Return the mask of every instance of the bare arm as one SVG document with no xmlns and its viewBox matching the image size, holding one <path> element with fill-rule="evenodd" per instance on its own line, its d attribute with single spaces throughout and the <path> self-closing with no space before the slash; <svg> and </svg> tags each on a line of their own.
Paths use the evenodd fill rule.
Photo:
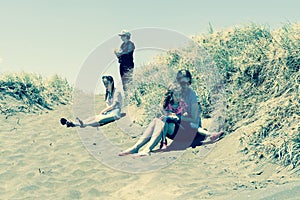
<svg viewBox="0 0 300 200">
<path fill-rule="evenodd" d="M 107 107 L 100 112 L 100 114 L 102 114 L 111 110 L 112 110 L 117 107 L 118 103 L 119 105 L 122 100 L 122 96 L 120 92 L 118 91 L 116 91 L 113 97 L 113 101 L 111 105 L 108 105 L 107 103 Z"/>
<path fill-rule="evenodd" d="M 100 112 L 100 114 L 103 114 L 113 109 L 113 106 L 109 106 L 107 107 Z"/>
<path fill-rule="evenodd" d="M 192 112 L 188 114 L 190 115 L 188 116 L 182 116 L 181 120 L 188 122 L 197 123 L 198 119 L 198 114 L 199 116 L 198 109 L 198 105 L 199 104 L 196 103 L 192 104 L 192 110 L 191 108 Z"/>
</svg>

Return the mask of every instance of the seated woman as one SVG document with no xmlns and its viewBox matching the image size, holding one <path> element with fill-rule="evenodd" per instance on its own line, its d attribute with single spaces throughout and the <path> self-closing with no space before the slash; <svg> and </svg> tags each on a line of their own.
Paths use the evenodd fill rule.
<svg viewBox="0 0 300 200">
<path fill-rule="evenodd" d="M 172 144 L 168 146 L 168 150 L 184 149 L 190 147 L 195 147 L 201 145 L 207 137 L 211 142 L 215 142 L 217 140 L 223 135 L 223 131 L 217 132 L 209 132 L 197 126 L 201 124 L 200 111 L 200 107 L 198 103 L 198 98 L 196 92 L 191 88 L 192 78 L 191 73 L 187 70 L 181 70 L 177 72 L 176 80 L 180 85 L 184 100 L 187 105 L 186 114 L 182 116 L 181 120 L 180 127 L 177 131 L 171 131 L 167 132 L 166 136 L 172 140 Z M 174 126 L 172 122 L 167 122 L 165 125 L 165 129 L 170 126 Z"/>
<path fill-rule="evenodd" d="M 68 121 L 64 118 L 60 118 L 62 119 L 60 121 L 62 125 L 66 125 L 68 127 L 74 127 L 79 126 L 82 128 L 89 126 L 93 127 L 97 127 L 115 120 L 121 118 L 121 113 L 122 97 L 121 92 L 116 89 L 114 85 L 114 80 L 112 76 L 102 76 L 102 81 L 106 89 L 105 99 L 107 106 L 106 108 L 101 111 L 98 115 L 82 120 L 77 117 L 76 119 L 77 119 L 79 123 L 75 123 Z"/>
<path fill-rule="evenodd" d="M 152 121 L 144 132 L 140 139 L 131 147 L 126 150 L 119 153 L 119 156 L 124 156 L 126 155 L 138 153 L 139 156 L 149 155 L 153 148 L 158 144 L 159 140 L 165 141 L 166 136 L 167 132 L 170 131 L 177 131 L 180 124 L 181 115 L 185 112 L 186 105 L 183 100 L 182 97 L 181 89 L 179 84 L 171 84 L 168 88 L 168 90 L 165 96 L 163 105 L 164 115 L 159 118 L 152 119 Z M 171 122 L 175 126 L 168 127 L 169 130 L 167 131 L 163 131 L 166 122 Z M 139 154 L 138 152 L 140 148 L 147 144 L 147 145 Z"/>
<path fill-rule="evenodd" d="M 188 114 L 186 112 L 187 106 L 182 97 L 182 93 L 179 85 L 173 84 L 170 86 L 173 87 L 173 91 L 169 89 L 167 93 L 165 95 L 164 101 L 163 103 L 164 115 L 159 118 L 166 124 L 167 122 L 170 126 L 164 126 L 164 128 L 162 132 L 162 138 L 161 142 L 160 149 L 166 149 L 167 145 L 166 135 L 169 133 L 172 133 L 178 130 L 180 123 L 181 117 Z"/>
</svg>

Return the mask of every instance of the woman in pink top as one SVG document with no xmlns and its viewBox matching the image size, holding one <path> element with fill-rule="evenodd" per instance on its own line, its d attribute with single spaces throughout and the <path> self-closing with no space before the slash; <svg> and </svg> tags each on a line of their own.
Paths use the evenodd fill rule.
<svg viewBox="0 0 300 200">
<path fill-rule="evenodd" d="M 186 104 L 183 102 L 181 92 L 180 85 L 175 83 L 170 85 L 164 99 L 163 106 L 163 110 L 164 114 L 159 118 L 154 118 L 138 141 L 131 147 L 119 153 L 119 156 L 123 156 L 138 153 L 137 156 L 142 156 L 149 155 L 153 149 L 158 143 L 160 140 L 164 143 L 166 135 L 169 131 L 173 131 L 179 128 L 180 121 L 181 117 L 185 112 Z M 172 121 L 175 126 L 167 126 L 168 130 L 163 132 L 166 122 L 170 122 Z M 139 153 L 139 149 L 143 147 L 145 145 L 146 145 L 144 149 Z"/>
<path fill-rule="evenodd" d="M 162 134 L 162 138 L 160 148 L 164 150 L 167 146 L 166 134 L 168 133 L 172 133 L 177 131 L 179 127 L 181 119 L 181 116 L 186 115 L 187 104 L 183 101 L 182 94 L 180 86 L 177 84 L 170 84 L 169 89 L 165 95 L 164 101 L 163 104 L 163 108 L 165 113 L 161 118 L 165 123 L 169 123 L 171 125 L 167 126 L 164 126 L 164 130 Z"/>
</svg>

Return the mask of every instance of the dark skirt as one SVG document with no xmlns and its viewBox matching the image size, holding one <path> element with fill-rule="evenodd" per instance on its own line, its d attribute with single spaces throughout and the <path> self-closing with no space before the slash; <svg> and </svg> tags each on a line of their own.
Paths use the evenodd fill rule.
<svg viewBox="0 0 300 200">
<path fill-rule="evenodd" d="M 205 136 L 197 133 L 197 128 L 193 128 L 190 126 L 190 122 L 187 122 L 181 121 L 180 125 L 176 123 L 175 125 L 175 129 L 173 134 L 167 134 L 167 137 L 173 140 L 173 141 L 169 147 L 167 148 L 171 148 L 178 149 L 192 147 L 200 146 L 201 145 L 203 140 L 205 140 Z"/>
</svg>

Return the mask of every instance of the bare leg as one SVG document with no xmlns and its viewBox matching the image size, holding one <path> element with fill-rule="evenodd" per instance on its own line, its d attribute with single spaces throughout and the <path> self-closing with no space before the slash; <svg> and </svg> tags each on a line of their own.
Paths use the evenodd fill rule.
<svg viewBox="0 0 300 200">
<path fill-rule="evenodd" d="M 210 141 L 214 141 L 218 139 L 222 134 L 223 136 L 223 132 L 222 131 L 218 132 L 210 132 L 206 130 L 205 130 L 202 128 L 198 128 L 198 129 L 197 133 L 200 134 L 202 134 L 206 136 L 206 139 L 210 138 L 209 139 Z"/>
<path fill-rule="evenodd" d="M 198 134 L 202 134 L 208 136 L 212 134 L 212 133 L 200 127 L 199 126 L 198 131 L 197 129 Z"/>
<path fill-rule="evenodd" d="M 150 140 L 146 146 L 141 153 L 138 154 L 142 155 L 149 155 L 149 154 L 158 143 L 162 137 L 162 132 L 164 128 L 165 123 L 159 119 L 153 119 L 157 122 L 155 124 L 156 126 L 154 128 L 153 133 Z"/>
<path fill-rule="evenodd" d="M 94 127 L 98 127 L 99 126 L 99 122 L 98 120 L 100 117 L 100 115 L 94 117 L 90 117 L 84 120 L 82 120 L 79 118 L 78 117 L 76 118 L 79 122 L 79 126 L 82 128 L 84 128 L 88 126 Z"/>
<path fill-rule="evenodd" d="M 94 127 L 98 127 L 102 124 L 107 123 L 113 121 L 117 118 L 116 113 L 112 112 L 105 115 L 102 114 L 94 116 L 94 117 L 87 118 L 86 120 L 80 120 L 78 117 L 77 120 L 79 121 L 80 125 L 80 127 L 85 128 L 83 127 L 89 126 Z"/>
<path fill-rule="evenodd" d="M 146 143 L 150 141 L 150 140 L 153 136 L 154 131 L 157 123 L 158 121 L 162 122 L 162 121 L 156 118 L 149 124 L 149 125 L 137 142 L 131 147 L 125 150 L 120 153 L 119 152 L 119 156 L 125 156 L 125 155 L 137 153 L 141 147 L 143 147 Z"/>
<path fill-rule="evenodd" d="M 162 134 L 161 149 L 163 150 L 167 148 L 167 145 L 166 136 L 169 132 L 170 136 L 172 134 L 174 134 L 175 128 L 175 124 L 173 123 L 165 123 L 163 129 Z"/>
<path fill-rule="evenodd" d="M 95 122 L 95 121 L 97 117 L 97 116 L 98 115 L 94 116 L 88 118 L 82 121 L 85 123 L 88 123 Z"/>
</svg>

